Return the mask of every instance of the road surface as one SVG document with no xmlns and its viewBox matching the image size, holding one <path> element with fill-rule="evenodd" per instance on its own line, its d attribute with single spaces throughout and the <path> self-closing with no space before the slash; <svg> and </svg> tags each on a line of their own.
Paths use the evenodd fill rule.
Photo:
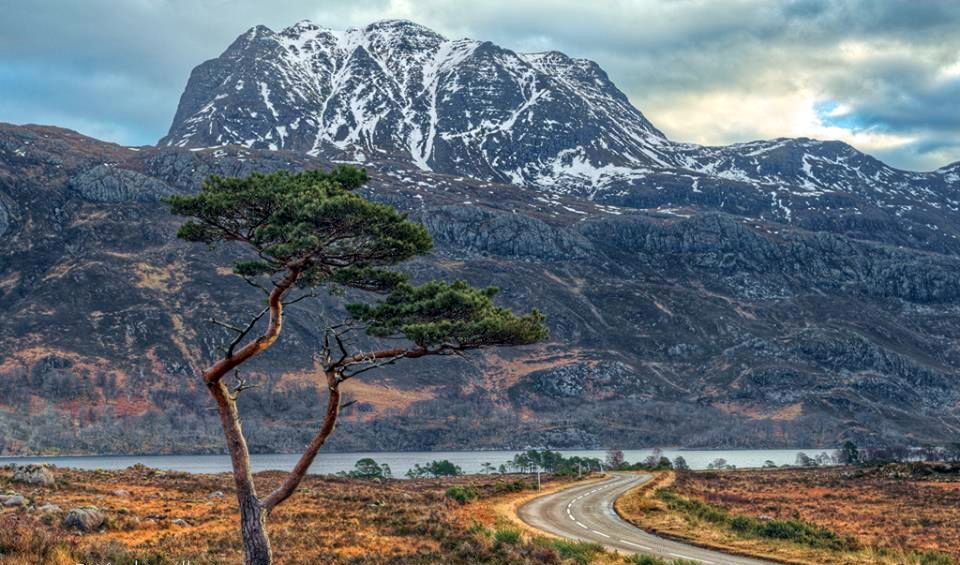
<svg viewBox="0 0 960 565">
<path fill-rule="evenodd" d="M 613 474 L 610 479 L 570 488 L 536 498 L 520 507 L 518 513 L 520 519 L 532 527 L 559 536 L 580 541 L 594 542 L 623 553 L 640 553 L 654 555 L 670 561 L 684 559 L 709 565 L 771 565 L 771 562 L 721 553 L 662 538 L 648 533 L 621 519 L 613 509 L 613 502 L 625 492 L 651 479 L 650 475 Z"/>
</svg>

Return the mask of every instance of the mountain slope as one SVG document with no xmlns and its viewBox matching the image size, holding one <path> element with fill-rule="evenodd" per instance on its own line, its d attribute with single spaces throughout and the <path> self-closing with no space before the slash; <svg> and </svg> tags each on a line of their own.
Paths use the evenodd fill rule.
<svg viewBox="0 0 960 565">
<path fill-rule="evenodd" d="M 363 163 L 372 176 L 364 195 L 400 208 L 427 226 L 436 241 L 436 253 L 408 265 L 414 279 L 455 278 L 502 287 L 501 301 L 518 309 L 541 308 L 548 314 L 553 340 L 542 346 L 397 367 L 351 384 L 352 405 L 332 448 L 356 450 L 547 446 L 832 446 L 845 439 L 874 444 L 952 442 L 960 428 L 960 223 L 957 215 L 960 163 L 927 174 L 896 170 L 842 143 L 790 138 L 708 148 L 669 141 L 636 110 L 596 64 L 557 53 L 518 54 L 481 41 L 449 40 L 410 22 L 387 21 L 340 33 L 303 22 L 279 32 L 257 27 L 192 73 L 169 134 L 158 147 L 125 148 L 52 127 L 0 125 L 0 308 L 9 313 L 0 324 L 0 452 L 221 451 L 223 441 L 196 372 L 219 354 L 227 336 L 207 322 L 212 316 L 236 322 L 256 307 L 257 295 L 221 268 L 235 257 L 176 241 L 176 221 L 158 201 L 164 194 L 193 192 L 208 174 L 243 175 L 256 171 L 326 167 L 343 162 Z M 244 392 L 245 424 L 257 451 L 297 450 L 309 438 L 324 389 L 315 382 L 313 354 L 320 325 L 341 307 L 334 296 L 295 305 L 282 340 L 244 375 L 264 386 Z"/>
<path fill-rule="evenodd" d="M 549 316 L 553 340 L 547 346 L 477 355 L 468 360 L 401 366 L 357 383 L 348 393 L 355 400 L 334 449 L 640 445 L 757 446 L 831 445 L 846 437 L 862 443 L 949 442 L 958 426 L 960 339 L 960 259 L 707 211 L 683 217 L 674 213 L 629 211 L 578 200 L 538 200 L 537 190 L 464 180 L 384 161 L 372 168 L 368 196 L 401 207 L 426 224 L 437 242 L 437 253 L 410 266 L 414 278 L 459 278 L 502 287 L 502 301 L 517 308 L 542 307 Z M 195 372 L 218 353 L 228 336 L 206 321 L 212 316 L 238 321 L 258 300 L 246 285 L 210 266 L 231 260 L 173 239 L 176 222 L 156 200 L 165 193 L 194 191 L 204 175 L 329 166 L 331 161 L 287 152 L 241 149 L 123 148 L 52 128 L 2 126 L 0 130 L 0 202 L 8 219 L 0 261 L 0 307 L 11 313 L 0 326 L 0 338 L 6 346 L 0 365 L 2 450 L 7 453 L 46 451 L 220 451 L 222 441 Z M 257 451 L 295 450 L 310 436 L 322 390 L 313 378 L 312 350 L 322 320 L 339 307 L 332 297 L 315 304 L 300 303 L 292 311 L 284 338 L 246 375 L 264 386 L 245 393 L 246 424 Z"/>
</svg>

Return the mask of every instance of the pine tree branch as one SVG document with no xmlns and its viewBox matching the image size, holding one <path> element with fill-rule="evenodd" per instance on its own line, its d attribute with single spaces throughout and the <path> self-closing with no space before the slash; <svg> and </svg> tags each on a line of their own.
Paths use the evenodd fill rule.
<svg viewBox="0 0 960 565">
<path fill-rule="evenodd" d="M 252 330 L 255 325 L 270 309 L 269 306 L 263 308 L 248 324 L 244 329 L 240 330 L 235 328 L 238 334 L 228 347 L 226 355 L 226 359 L 233 356 L 234 350 L 241 340 Z"/>
<path fill-rule="evenodd" d="M 269 290 L 249 277 L 245 276 L 241 276 L 245 282 L 249 285 L 262 291 L 265 295 L 269 295 Z"/>
<path fill-rule="evenodd" d="M 338 382 L 343 382 L 356 376 L 366 372 L 384 367 L 395 363 L 401 359 L 405 358 L 405 355 L 401 354 L 396 356 L 385 359 L 376 363 L 371 364 L 356 370 L 349 373 L 344 369 L 340 371 L 340 375 L 338 378 Z"/>
<path fill-rule="evenodd" d="M 245 390 L 258 387 L 261 385 L 257 383 L 248 384 L 246 380 L 241 378 L 239 373 L 239 369 L 235 369 L 235 376 L 237 383 L 233 388 L 230 396 L 231 400 L 235 402 L 239 398 L 239 394 Z"/>
<path fill-rule="evenodd" d="M 227 329 L 233 331 L 240 334 L 243 330 L 240 328 L 220 321 L 214 318 L 209 318 L 209 322 L 213 324 Z"/>
<path fill-rule="evenodd" d="M 289 301 L 282 303 L 285 307 L 296 303 L 308 298 L 316 297 L 318 295 L 315 293 L 308 293 Z"/>
</svg>

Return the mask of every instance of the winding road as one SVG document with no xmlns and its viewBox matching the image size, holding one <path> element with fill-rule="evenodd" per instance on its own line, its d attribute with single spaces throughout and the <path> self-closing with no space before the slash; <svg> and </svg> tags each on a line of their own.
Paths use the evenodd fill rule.
<svg viewBox="0 0 960 565">
<path fill-rule="evenodd" d="M 662 538 L 648 533 L 623 520 L 615 512 L 613 506 L 615 500 L 629 490 L 651 479 L 650 475 L 613 474 L 610 479 L 565 489 L 536 498 L 520 507 L 517 512 L 520 519 L 528 525 L 540 530 L 569 539 L 598 543 L 610 549 L 625 553 L 639 553 L 657 556 L 669 561 L 683 559 L 710 565 L 771 565 L 771 562 L 721 553 Z"/>
</svg>

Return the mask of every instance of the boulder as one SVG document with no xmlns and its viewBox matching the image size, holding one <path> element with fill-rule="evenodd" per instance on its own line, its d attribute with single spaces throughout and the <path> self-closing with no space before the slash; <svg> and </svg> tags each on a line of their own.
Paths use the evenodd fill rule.
<svg viewBox="0 0 960 565">
<path fill-rule="evenodd" d="M 22 507 L 26 505 L 26 499 L 22 495 L 16 494 L 9 494 L 0 496 L 0 504 L 5 507 Z"/>
<path fill-rule="evenodd" d="M 48 465 L 40 465 L 30 464 L 15 467 L 13 477 L 13 481 L 30 484 L 51 487 L 56 485 L 56 477 Z"/>
<path fill-rule="evenodd" d="M 75 529 L 85 532 L 93 531 L 99 528 L 104 524 L 105 518 L 104 514 L 97 507 L 81 507 L 70 510 L 63 522 L 63 527 Z"/>
<path fill-rule="evenodd" d="M 113 496 L 120 497 L 130 497 L 131 495 L 129 491 L 121 489 L 119 489 L 112 492 Z"/>
<path fill-rule="evenodd" d="M 223 498 L 225 495 L 223 491 L 214 491 L 209 494 L 209 498 L 214 499 L 216 499 Z"/>
<path fill-rule="evenodd" d="M 37 508 L 38 512 L 46 514 L 49 513 L 56 513 L 62 511 L 61 507 L 55 504 L 47 503 Z"/>
</svg>

